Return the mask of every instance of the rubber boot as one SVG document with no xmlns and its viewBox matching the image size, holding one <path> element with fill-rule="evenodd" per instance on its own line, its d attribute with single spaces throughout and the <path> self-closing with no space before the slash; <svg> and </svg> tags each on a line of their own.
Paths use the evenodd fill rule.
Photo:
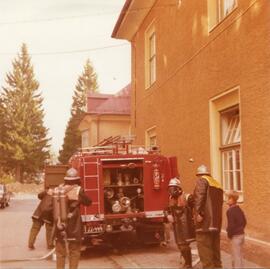
<svg viewBox="0 0 270 269">
<path fill-rule="evenodd" d="M 192 268 L 192 257 L 191 250 L 189 249 L 184 249 L 186 250 L 181 250 L 181 253 L 185 261 L 184 268 Z"/>
</svg>

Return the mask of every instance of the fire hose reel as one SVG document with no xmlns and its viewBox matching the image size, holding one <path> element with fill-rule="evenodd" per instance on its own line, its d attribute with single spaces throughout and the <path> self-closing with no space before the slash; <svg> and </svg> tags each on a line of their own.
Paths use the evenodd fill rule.
<svg viewBox="0 0 270 269">
<path fill-rule="evenodd" d="M 119 198 L 121 199 L 119 200 L 114 201 L 112 206 L 112 210 L 114 213 L 125 212 L 129 210 L 130 208 L 131 202 L 130 198 L 126 197 L 121 197 L 123 198 Z"/>
</svg>

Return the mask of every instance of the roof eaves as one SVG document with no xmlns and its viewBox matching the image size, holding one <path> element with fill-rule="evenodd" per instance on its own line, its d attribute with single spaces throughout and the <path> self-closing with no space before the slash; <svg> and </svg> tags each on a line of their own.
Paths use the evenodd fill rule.
<svg viewBox="0 0 270 269">
<path fill-rule="evenodd" d="M 122 9 L 115 25 L 113 31 L 111 35 L 112 38 L 115 38 L 118 31 L 127 13 L 128 9 L 130 5 L 133 0 L 126 0 L 126 1 Z"/>
</svg>

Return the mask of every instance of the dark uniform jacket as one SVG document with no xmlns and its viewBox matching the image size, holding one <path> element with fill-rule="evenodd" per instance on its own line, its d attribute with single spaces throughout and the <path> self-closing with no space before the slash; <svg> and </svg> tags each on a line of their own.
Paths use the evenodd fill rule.
<svg viewBox="0 0 270 269">
<path fill-rule="evenodd" d="M 32 216 L 33 219 L 35 219 L 51 224 L 53 223 L 53 212 L 52 195 L 50 195 L 46 192 L 48 191 L 44 191 L 38 194 L 38 198 L 41 200 L 38 206 L 34 212 Z"/>
<path fill-rule="evenodd" d="M 171 197 L 169 202 L 168 213 L 172 215 L 174 219 L 173 226 L 173 228 L 176 244 L 180 245 L 182 244 L 186 244 L 195 240 L 195 231 L 193 219 L 192 206 L 193 206 L 191 201 L 187 198 L 185 194 L 183 194 L 176 198 Z"/>
<path fill-rule="evenodd" d="M 83 228 L 80 211 L 80 205 L 83 205 L 88 206 L 92 203 L 91 199 L 87 196 L 81 187 L 77 185 L 75 185 L 68 193 L 67 191 L 68 203 L 68 213 L 66 227 L 67 239 L 70 241 L 76 241 L 80 242 L 82 240 L 83 234 Z M 62 239 L 60 233 L 57 233 L 56 235 L 58 239 Z M 64 186 L 70 188 L 70 185 L 66 185 Z"/>
<path fill-rule="evenodd" d="M 223 195 L 223 191 L 221 186 L 218 181 L 217 181 L 210 176 L 202 176 L 198 178 L 194 192 L 194 204 L 195 216 L 200 215 L 204 219 L 200 222 L 196 222 L 196 232 L 220 231 L 222 222 L 222 217 Z"/>
</svg>

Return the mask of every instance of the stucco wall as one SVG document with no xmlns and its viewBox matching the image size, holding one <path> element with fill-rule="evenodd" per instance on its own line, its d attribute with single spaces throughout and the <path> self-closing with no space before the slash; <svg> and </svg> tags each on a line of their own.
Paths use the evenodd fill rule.
<svg viewBox="0 0 270 269">
<path fill-rule="evenodd" d="M 137 144 L 144 144 L 145 130 L 154 125 L 157 126 L 157 139 L 163 153 L 167 155 L 177 155 L 179 169 L 186 191 L 192 191 L 195 183 L 195 173 L 197 166 L 203 163 L 210 166 L 209 106 L 209 99 L 236 86 L 240 88 L 241 145 L 242 157 L 244 200 L 243 206 L 248 219 L 247 234 L 265 241 L 270 241 L 269 191 L 270 187 L 270 145 L 269 141 L 270 131 L 270 52 L 269 48 L 270 40 L 270 2 L 266 0 L 250 1 L 238 0 L 238 7 L 223 21 L 209 33 L 207 21 L 207 1 L 183 1 L 181 6 L 170 6 L 161 8 L 165 1 L 157 1 L 154 7 L 144 21 L 132 42 L 132 132 L 137 134 Z M 153 20 L 156 28 L 157 44 L 157 80 L 152 87 L 146 90 L 144 84 L 144 31 Z M 194 159 L 194 163 L 189 162 L 190 157 Z"/>
<path fill-rule="evenodd" d="M 80 124 L 79 129 L 81 132 L 86 131 L 88 132 L 88 146 L 92 146 L 105 139 L 111 136 L 116 136 L 120 135 L 121 136 L 130 134 L 130 115 L 109 115 L 103 114 L 105 115 L 87 115 L 84 119 Z"/>
<path fill-rule="evenodd" d="M 128 116 L 117 117 L 115 116 L 102 116 L 100 119 L 99 126 L 99 130 L 100 134 L 99 139 L 100 141 L 111 136 L 125 135 L 129 135 L 130 131 L 130 117 Z"/>
</svg>

